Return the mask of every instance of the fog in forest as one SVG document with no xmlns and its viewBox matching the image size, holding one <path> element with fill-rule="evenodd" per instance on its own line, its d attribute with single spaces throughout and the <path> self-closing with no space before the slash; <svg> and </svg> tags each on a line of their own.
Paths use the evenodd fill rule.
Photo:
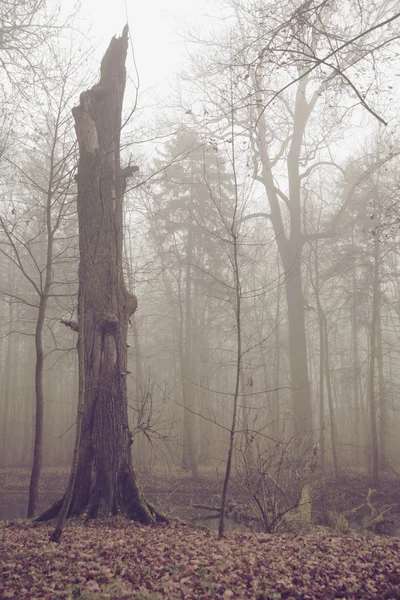
<svg viewBox="0 0 400 600">
<path fill-rule="evenodd" d="M 369 502 L 390 484 L 400 491 L 400 310 L 399 3 L 343 0 L 318 2 L 229 0 L 164 7 L 150 2 L 137 12 L 131 0 L 117 8 L 104 6 L 99 23 L 91 2 L 55 4 L 34 0 L 0 1 L 0 187 L 0 470 L 3 474 L 0 517 L 37 515 L 62 494 L 75 449 L 78 397 L 92 404 L 92 418 L 83 407 L 77 479 L 91 451 L 100 472 L 98 448 L 104 442 L 104 455 L 118 447 L 105 444 L 118 437 L 108 424 L 88 442 L 97 403 L 106 401 L 112 423 L 114 395 L 127 404 L 128 422 L 120 421 L 136 475 L 148 484 L 161 473 L 178 473 L 196 482 L 207 473 L 218 478 L 222 514 L 232 499 L 250 510 L 259 530 L 274 531 L 291 511 L 324 523 L 321 506 L 312 518 L 309 496 L 324 482 L 348 482 L 346 490 L 362 486 L 354 504 L 332 504 L 330 516 Z M 101 62 L 113 35 L 127 41 L 126 20 L 130 30 L 126 61 L 127 77 L 122 118 L 107 147 L 101 130 L 92 128 L 96 101 L 101 115 L 124 94 L 124 88 L 104 92 L 106 76 L 114 76 L 111 54 Z M 38 495 L 44 473 L 64 472 L 63 485 L 48 497 Z M 108 359 L 119 369 L 107 395 L 98 382 Z M 12 476 L 24 473 L 25 489 L 13 514 Z M 127 340 L 112 342 L 122 322 L 115 305 L 126 308 Z M 396 498 L 383 495 L 379 515 L 392 505 L 391 522 L 399 518 Z M 117 207 L 121 199 L 121 221 L 109 216 L 107 204 Z M 107 284 L 118 280 L 124 288 L 116 297 Z M 112 176 L 107 151 L 117 158 Z M 149 27 L 152 10 L 156 13 L 154 34 Z M 90 170 L 101 153 L 104 161 Z"/>
</svg>

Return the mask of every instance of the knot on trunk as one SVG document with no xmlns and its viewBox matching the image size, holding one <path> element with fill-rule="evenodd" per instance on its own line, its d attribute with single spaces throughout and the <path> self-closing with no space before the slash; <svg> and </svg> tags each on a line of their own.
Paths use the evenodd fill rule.
<svg viewBox="0 0 400 600">
<path fill-rule="evenodd" d="M 136 296 L 126 291 L 125 294 L 125 308 L 128 320 L 132 316 L 137 309 L 138 304 Z"/>
<path fill-rule="evenodd" d="M 115 314 L 113 313 L 104 313 L 101 318 L 103 325 L 104 326 L 110 331 L 115 331 L 117 327 L 119 324 L 119 320 Z"/>
</svg>

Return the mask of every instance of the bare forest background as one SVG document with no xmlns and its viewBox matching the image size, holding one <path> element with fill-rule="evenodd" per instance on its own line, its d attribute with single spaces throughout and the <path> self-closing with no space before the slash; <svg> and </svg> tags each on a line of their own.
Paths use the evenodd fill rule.
<svg viewBox="0 0 400 600">
<path fill-rule="evenodd" d="M 133 63 L 127 87 L 122 131 L 121 162 L 130 169 L 124 208 L 124 274 L 128 289 L 139 301 L 128 330 L 128 402 L 134 468 L 143 471 L 184 467 L 196 478 L 202 466 L 224 471 L 230 442 L 233 436 L 232 466 L 248 480 L 252 472 L 266 473 L 276 486 L 284 467 L 295 478 L 296 462 L 318 443 L 318 468 L 339 475 L 348 468 L 366 473 L 376 486 L 384 473 L 399 473 L 400 383 L 400 312 L 399 3 L 343 0 L 272 2 L 231 1 L 214 4 L 224 17 L 201 31 L 187 32 L 188 65 L 163 99 L 141 93 Z M 89 41 L 76 32 L 78 8 L 68 14 L 39 0 L 0 1 L 0 274 L 0 467 L 32 466 L 35 451 L 43 466 L 70 466 L 73 452 L 78 395 L 77 335 L 69 325 L 76 320 L 78 281 L 78 226 L 76 206 L 77 145 L 72 112 L 81 92 L 96 83 L 99 71 Z M 130 62 L 136 39 L 130 39 Z"/>
</svg>

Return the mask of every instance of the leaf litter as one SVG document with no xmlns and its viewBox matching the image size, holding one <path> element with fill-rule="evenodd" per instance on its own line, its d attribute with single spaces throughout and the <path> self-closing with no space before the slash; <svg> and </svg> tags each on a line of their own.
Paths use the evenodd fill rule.
<svg viewBox="0 0 400 600">
<path fill-rule="evenodd" d="M 192 528 L 176 523 L 151 527 L 118 521 L 68 522 L 59 545 L 48 541 L 54 524 L 38 524 L 22 520 L 0 522 L 0 599 L 81 599 L 90 600 L 130 598 L 140 600 L 203 600 L 217 598 L 225 600 L 243 599 L 268 600 L 332 600 L 336 599 L 359 600 L 400 600 L 400 539 L 380 536 L 335 535 L 329 530 L 319 530 L 305 535 L 281 534 L 229 533 L 220 541 L 213 532 Z"/>
</svg>

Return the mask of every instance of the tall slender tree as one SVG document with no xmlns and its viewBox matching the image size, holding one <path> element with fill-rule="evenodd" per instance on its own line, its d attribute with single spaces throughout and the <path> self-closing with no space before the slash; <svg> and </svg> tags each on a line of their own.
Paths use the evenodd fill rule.
<svg viewBox="0 0 400 600">
<path fill-rule="evenodd" d="M 340 167 L 326 148 L 327 139 L 341 127 L 341 119 L 347 109 L 347 97 L 355 94 L 364 108 L 382 122 L 383 118 L 374 111 L 359 91 L 350 76 L 356 64 L 365 59 L 368 41 L 368 54 L 381 51 L 393 41 L 389 24 L 398 18 L 390 2 L 376 8 L 364 2 L 346 7 L 350 18 L 342 21 L 338 12 L 345 8 L 343 3 L 312 2 L 289 4 L 285 2 L 248 4 L 240 1 L 230 3 L 233 25 L 227 36 L 225 47 L 219 38 L 211 63 L 196 74 L 203 88 L 205 80 L 212 79 L 213 94 L 200 96 L 203 100 L 204 112 L 211 115 L 209 127 L 215 132 L 215 121 L 219 120 L 219 135 L 226 141 L 232 137 L 228 119 L 232 107 L 235 112 L 235 126 L 233 135 L 246 137 L 249 141 L 248 171 L 258 188 L 264 190 L 266 207 L 246 216 L 267 220 L 272 227 L 284 272 L 289 340 L 290 380 L 294 429 L 305 453 L 311 448 L 313 425 L 313 410 L 308 369 L 304 287 L 302 259 L 306 247 L 311 240 L 334 237 L 342 215 L 350 203 L 360 181 L 350 181 L 344 188 L 331 221 L 324 219 L 322 227 L 312 232 L 308 230 L 304 212 L 305 193 L 316 171 L 327 173 L 340 172 Z M 233 104 L 226 93 L 228 86 L 226 65 L 235 70 L 236 80 Z M 344 99 L 345 109 L 339 108 L 338 96 Z M 371 166 L 370 174 L 381 165 L 382 160 Z M 192 114 L 200 103 L 197 97 Z M 361 180 L 369 174 L 363 173 Z"/>
</svg>

